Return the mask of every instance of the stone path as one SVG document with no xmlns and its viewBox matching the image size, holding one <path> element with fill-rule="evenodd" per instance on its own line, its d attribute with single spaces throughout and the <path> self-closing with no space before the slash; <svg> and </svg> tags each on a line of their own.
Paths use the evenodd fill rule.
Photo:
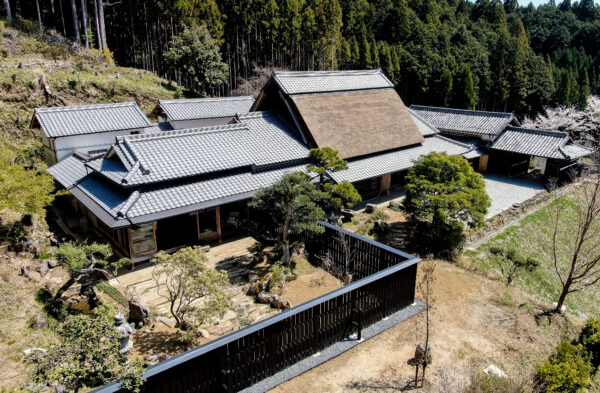
<svg viewBox="0 0 600 393">
<path fill-rule="evenodd" d="M 221 335 L 240 328 L 242 324 L 249 324 L 267 318 L 276 312 L 267 305 L 254 303 L 254 299 L 246 295 L 242 287 L 248 280 L 249 269 L 248 264 L 253 256 L 248 249 L 256 242 L 252 237 L 246 237 L 241 239 L 225 243 L 211 248 L 207 253 L 207 266 L 214 269 L 226 271 L 228 275 L 229 280 L 233 285 L 226 290 L 228 295 L 232 302 L 232 308 L 218 321 L 212 326 L 206 329 L 212 334 Z M 170 319 L 169 302 L 158 293 L 158 286 L 152 275 L 155 264 L 148 262 L 128 273 L 119 276 L 110 283 L 125 292 L 138 295 L 156 314 Z M 201 306 L 205 299 L 199 299 L 194 304 Z"/>
</svg>

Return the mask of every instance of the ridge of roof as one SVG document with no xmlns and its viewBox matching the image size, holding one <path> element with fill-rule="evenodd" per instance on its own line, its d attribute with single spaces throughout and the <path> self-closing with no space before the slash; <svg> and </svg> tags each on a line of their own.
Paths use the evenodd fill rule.
<svg viewBox="0 0 600 393">
<path fill-rule="evenodd" d="M 378 68 L 379 69 L 351 70 L 335 70 L 313 71 L 273 71 L 271 75 L 277 76 L 282 75 L 280 76 L 303 77 L 310 76 L 333 75 L 370 75 L 383 74 L 382 69 Z"/>
<path fill-rule="evenodd" d="M 560 136 L 568 138 L 568 136 L 569 136 L 567 132 L 550 130 L 535 129 L 519 127 L 512 126 L 508 126 L 505 130 L 506 133 L 506 131 L 510 131 L 528 133 L 544 135 L 553 136 Z"/>
<path fill-rule="evenodd" d="M 238 113 L 234 118 L 239 121 L 240 121 L 251 119 L 264 118 L 276 116 L 278 115 L 273 111 L 269 110 L 265 111 L 254 111 L 243 113 Z"/>
<path fill-rule="evenodd" d="M 509 112 L 496 112 L 490 111 L 472 110 L 440 107 L 430 106 L 416 105 L 412 104 L 409 108 L 419 110 L 429 110 L 439 112 L 448 112 L 467 115 L 487 115 L 495 117 L 499 117 L 514 118 L 514 114 Z"/>
<path fill-rule="evenodd" d="M 200 98 L 178 99 L 159 99 L 158 102 L 160 104 L 185 104 L 203 102 L 207 102 L 230 101 L 237 101 L 254 100 L 254 96 L 236 96 L 232 97 L 210 97 Z"/>
<path fill-rule="evenodd" d="M 39 107 L 34 109 L 34 113 L 41 113 L 56 112 L 69 111 L 86 110 L 118 107 L 137 106 L 136 101 L 126 101 L 128 102 L 112 103 L 89 104 L 83 105 L 70 105 L 66 106 L 44 107 Z M 152 124 L 148 119 L 148 124 L 152 126 Z"/>
<path fill-rule="evenodd" d="M 118 143 L 127 141 L 132 142 L 148 140 L 165 139 L 174 137 L 190 135 L 205 134 L 217 132 L 234 131 L 243 129 L 247 129 L 247 126 L 242 123 L 233 123 L 231 124 L 219 125 L 215 126 L 192 128 L 167 131 L 156 133 L 129 135 L 117 136 L 116 138 Z"/>
</svg>

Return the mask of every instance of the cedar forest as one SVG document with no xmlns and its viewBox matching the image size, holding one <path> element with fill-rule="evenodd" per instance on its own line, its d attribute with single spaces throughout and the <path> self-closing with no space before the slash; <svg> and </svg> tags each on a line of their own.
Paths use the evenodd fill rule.
<svg viewBox="0 0 600 393">
<path fill-rule="evenodd" d="M 495 111 L 512 111 L 522 118 L 541 114 L 546 106 L 585 106 L 589 94 L 600 94 L 600 7 L 591 0 L 572 3 L 568 0 L 556 5 L 554 0 L 540 7 L 518 5 L 517 0 L 478 0 L 474 3 L 464 0 L 153 0 L 108 1 L 98 0 L 3 0 L 4 15 L 9 5 L 13 19 L 32 19 L 44 29 L 53 29 L 85 45 L 111 49 L 118 64 L 146 69 L 205 94 L 229 95 L 261 68 L 300 70 L 382 68 L 394 83 L 405 103 L 456 107 Z M 164 57 L 173 38 L 194 22 L 205 25 L 220 47 L 222 59 L 228 66 L 228 71 L 212 86 L 199 88 L 184 70 L 169 67 Z"/>
</svg>

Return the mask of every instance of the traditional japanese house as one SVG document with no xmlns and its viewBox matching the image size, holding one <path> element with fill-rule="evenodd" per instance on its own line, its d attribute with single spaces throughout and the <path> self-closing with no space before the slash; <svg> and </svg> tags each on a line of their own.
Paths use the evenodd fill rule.
<svg viewBox="0 0 600 393">
<path fill-rule="evenodd" d="M 119 136 L 149 132 L 153 125 L 134 101 L 125 103 L 117 103 L 75 106 L 36 108 L 31 121 L 31 128 L 39 129 L 47 163 L 51 165 L 71 155 L 75 152 L 81 155 L 93 155 L 106 152 Z"/>
<path fill-rule="evenodd" d="M 148 134 L 119 136 L 106 154 L 98 157 L 88 157 L 76 154 L 51 167 L 49 171 L 62 186 L 69 190 L 75 207 L 86 216 L 92 227 L 112 241 L 119 250 L 136 262 L 151 258 L 159 250 L 172 251 L 186 245 L 215 243 L 234 235 L 239 229 L 239 222 L 250 215 L 246 202 L 261 188 L 273 184 L 286 173 L 307 170 L 307 156 L 311 148 L 328 146 L 337 150 L 349 162 L 349 169 L 332 174 L 333 182 L 351 181 L 366 198 L 385 192 L 396 183 L 400 183 L 404 174 L 420 156 L 433 151 L 469 155 L 475 151 L 475 147 L 440 135 L 436 129 L 419 115 L 406 108 L 388 80 L 380 70 L 370 71 L 311 72 L 275 72 L 252 107 L 250 112 L 233 115 L 230 124 L 159 132 Z"/>
<path fill-rule="evenodd" d="M 173 129 L 184 129 L 227 124 L 231 122 L 236 114 L 247 113 L 254 102 L 253 96 L 241 96 L 239 97 L 211 98 L 160 100 L 151 113 L 151 117 L 156 118 L 160 124 L 167 124 Z"/>
</svg>

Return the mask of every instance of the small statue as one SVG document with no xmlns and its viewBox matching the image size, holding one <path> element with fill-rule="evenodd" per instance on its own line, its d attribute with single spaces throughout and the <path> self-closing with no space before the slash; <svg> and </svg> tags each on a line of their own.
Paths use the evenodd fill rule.
<svg viewBox="0 0 600 393">
<path fill-rule="evenodd" d="M 135 328 L 132 324 L 125 322 L 124 317 L 120 312 L 115 315 L 115 328 L 121 334 L 119 353 L 124 355 L 130 352 L 133 346 L 133 340 L 130 339 L 130 337 L 133 333 Z"/>
</svg>

